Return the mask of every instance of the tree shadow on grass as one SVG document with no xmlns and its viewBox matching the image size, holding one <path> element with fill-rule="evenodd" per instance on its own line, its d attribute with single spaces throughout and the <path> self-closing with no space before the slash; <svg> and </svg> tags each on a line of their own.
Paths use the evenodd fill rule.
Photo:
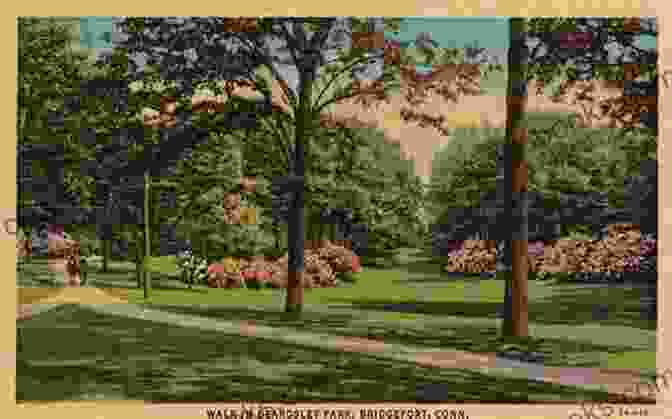
<svg viewBox="0 0 672 419">
<path fill-rule="evenodd" d="M 176 281 L 175 283 L 167 282 L 160 282 L 159 278 L 155 281 L 153 278 L 151 287 L 152 289 L 165 291 L 168 290 L 206 294 L 209 292 L 208 289 L 200 287 L 194 287 L 190 288 L 183 284 Z M 111 289 L 134 290 L 141 289 L 135 282 L 131 283 L 113 281 L 96 280 L 92 281 L 88 281 L 87 285 L 103 289 Z"/>
<path fill-rule="evenodd" d="M 474 273 L 452 272 L 445 271 L 445 264 L 427 257 L 419 257 L 415 260 L 395 267 L 396 270 L 404 271 L 408 273 L 408 278 L 393 281 L 400 284 L 429 283 L 444 283 L 448 281 L 459 280 L 463 279 L 472 280 L 488 279 L 491 276 L 487 273 Z"/>
<path fill-rule="evenodd" d="M 446 278 L 449 276 L 443 274 L 450 274 L 444 270 L 442 265 L 422 260 L 423 261 L 415 261 L 404 264 L 396 267 L 396 269 L 405 271 L 414 276 L 417 275 L 422 275 L 426 276 L 430 279 L 435 279 Z"/>
<path fill-rule="evenodd" d="M 356 318 L 354 314 L 304 312 L 298 316 L 293 313 L 286 313 L 282 311 L 273 311 L 266 309 L 227 307 L 214 307 L 175 305 L 160 305 L 152 304 L 147 307 L 173 313 L 220 319 L 230 321 L 250 321 L 270 327 L 281 327 L 294 328 L 302 330 L 315 330 L 321 328 L 325 330 L 344 329 Z"/>
<path fill-rule="evenodd" d="M 606 393 L 512 378 L 500 378 L 463 370 L 428 368 L 405 362 L 386 360 L 365 355 L 313 349 L 265 340 L 237 336 L 102 314 L 81 307 L 69 306 L 49 315 L 22 324 L 23 347 L 17 354 L 17 371 L 16 392 L 17 402 L 96 399 L 130 399 L 161 402 L 202 402 L 255 400 L 260 401 L 352 401 L 515 402 L 539 402 L 591 400 L 604 401 L 611 399 Z"/>
<path fill-rule="evenodd" d="M 528 310 L 530 319 L 537 323 L 574 325 L 596 323 L 607 325 L 632 327 L 648 330 L 656 330 L 656 321 L 645 317 L 646 311 L 641 302 L 642 290 L 617 288 L 604 290 L 601 295 L 590 289 L 576 289 L 529 301 Z M 427 301 L 412 299 L 405 300 L 395 299 L 357 298 L 359 299 L 342 299 L 334 300 L 353 305 L 355 309 L 391 312 L 424 314 L 440 316 L 457 316 L 495 319 L 501 317 L 502 303 L 470 301 Z"/>
<path fill-rule="evenodd" d="M 308 333 L 316 333 L 365 338 L 410 346 L 440 348 L 482 353 L 495 353 L 520 360 L 532 362 L 542 362 L 548 365 L 583 367 L 592 367 L 601 366 L 604 359 L 603 355 L 608 353 L 619 354 L 634 350 L 628 345 L 606 345 L 573 341 L 569 339 L 550 339 L 530 338 L 524 339 L 500 338 L 500 330 L 496 327 L 484 327 L 480 325 L 458 325 L 434 322 L 430 323 L 420 320 L 416 322 L 370 321 L 356 317 L 355 313 L 349 314 L 334 314 L 310 312 L 303 312 L 300 318 L 291 318 L 284 313 L 257 309 L 218 307 L 168 306 L 152 306 L 171 313 L 233 321 L 250 321 L 257 325 L 295 329 Z"/>
</svg>

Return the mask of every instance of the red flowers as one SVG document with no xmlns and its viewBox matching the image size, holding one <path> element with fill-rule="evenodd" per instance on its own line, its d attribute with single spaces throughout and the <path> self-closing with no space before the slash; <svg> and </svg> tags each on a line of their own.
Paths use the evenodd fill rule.
<svg viewBox="0 0 672 419">
<path fill-rule="evenodd" d="M 352 272 L 355 273 L 361 272 L 362 268 L 361 267 L 359 258 L 357 255 L 353 255 L 352 260 Z"/>
<path fill-rule="evenodd" d="M 223 273 L 225 272 L 224 265 L 220 263 L 212 263 L 208 268 L 208 274 L 218 274 Z"/>
<path fill-rule="evenodd" d="M 271 273 L 267 271 L 243 271 L 242 274 L 243 278 L 247 280 L 249 279 L 251 280 L 255 279 L 264 280 L 270 279 L 271 275 Z"/>
</svg>

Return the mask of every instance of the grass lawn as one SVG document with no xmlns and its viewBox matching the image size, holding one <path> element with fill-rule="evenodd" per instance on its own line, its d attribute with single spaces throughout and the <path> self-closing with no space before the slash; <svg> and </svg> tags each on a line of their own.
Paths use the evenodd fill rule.
<svg viewBox="0 0 672 419">
<path fill-rule="evenodd" d="M 100 314 L 85 308 L 67 305 L 28 321 L 19 322 L 23 349 L 17 351 L 17 401 L 36 401 L 118 399 L 157 401 L 203 402 L 255 400 L 262 401 L 371 401 L 511 402 L 604 400 L 608 397 L 605 393 L 535 382 L 524 379 L 493 377 L 470 371 L 430 368 L 358 354 L 327 351 L 254 338 L 241 337 L 136 319 Z"/>
<path fill-rule="evenodd" d="M 654 370 L 656 352 L 655 321 L 642 319 L 640 300 L 642 290 L 623 288 L 580 288 L 570 285 L 556 285 L 535 281 L 529 282 L 529 299 L 530 339 L 504 341 L 499 336 L 501 304 L 504 292 L 502 281 L 456 278 L 440 271 L 440 266 L 408 255 L 404 264 L 392 269 L 367 269 L 357 284 L 338 288 L 305 290 L 305 309 L 300 319 L 289 318 L 283 313 L 285 298 L 284 290 L 228 290 L 199 287 L 188 290 L 172 279 L 155 278 L 155 285 L 148 302 L 143 299 L 143 290 L 135 288 L 133 265 L 112 263 L 108 274 L 92 273 L 93 283 L 131 302 L 170 312 L 233 320 L 250 320 L 261 325 L 291 327 L 307 332 L 311 331 L 338 335 L 364 337 L 407 345 L 513 355 L 528 354 L 547 365 L 566 366 L 582 366 Z M 602 306 L 596 311 L 596 302 Z"/>
<path fill-rule="evenodd" d="M 367 272 L 361 283 L 349 288 L 306 290 L 305 312 L 301 319 L 288 319 L 283 312 L 284 293 L 275 291 L 213 290 L 203 293 L 162 290 L 154 292 L 149 305 L 172 312 L 235 320 L 251 320 L 263 325 L 290 326 L 303 330 L 371 338 L 404 344 L 479 352 L 532 353 L 547 365 L 568 366 L 594 366 L 624 368 L 653 370 L 655 366 L 655 333 L 650 322 L 642 322 L 638 316 L 637 291 L 624 289 L 605 290 L 599 300 L 607 306 L 609 317 L 597 319 L 594 314 L 595 289 L 580 290 L 564 287 L 559 290 L 537 283 L 530 283 L 530 299 L 531 339 L 505 341 L 500 338 L 497 312 L 501 305 L 504 285 L 498 281 L 477 281 L 444 280 L 444 284 L 414 284 L 402 286 L 403 272 L 386 271 Z M 139 304 L 143 303 L 141 293 L 130 289 L 129 298 Z"/>
</svg>

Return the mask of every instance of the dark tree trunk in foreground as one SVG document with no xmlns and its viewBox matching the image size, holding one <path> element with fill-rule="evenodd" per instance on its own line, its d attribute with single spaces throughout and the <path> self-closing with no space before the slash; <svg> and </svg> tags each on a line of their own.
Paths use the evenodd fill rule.
<svg viewBox="0 0 672 419">
<path fill-rule="evenodd" d="M 524 337 L 528 336 L 528 242 L 527 203 L 526 196 L 528 183 L 525 156 L 525 148 L 527 140 L 527 132 L 524 122 L 527 93 L 526 66 L 528 53 L 525 43 L 525 18 L 510 18 L 510 46 L 508 54 L 508 70 L 507 113 L 506 135 L 511 163 L 510 182 L 504 186 L 512 189 L 507 204 L 507 211 L 511 217 L 511 263 L 507 278 L 510 283 L 510 304 L 507 304 L 502 332 L 504 336 Z"/>
<path fill-rule="evenodd" d="M 303 282 L 304 260 L 305 232 L 305 154 L 304 147 L 308 139 L 312 116 L 309 109 L 312 93 L 312 87 L 314 76 L 310 68 L 300 68 L 299 91 L 299 109 L 296 119 L 295 140 L 293 174 L 300 177 L 304 177 L 304 183 L 294 189 L 293 199 L 291 204 L 288 225 L 288 277 L 286 303 L 285 311 L 289 313 L 301 313 L 303 304 Z M 307 64 L 312 67 L 311 63 Z"/>
</svg>

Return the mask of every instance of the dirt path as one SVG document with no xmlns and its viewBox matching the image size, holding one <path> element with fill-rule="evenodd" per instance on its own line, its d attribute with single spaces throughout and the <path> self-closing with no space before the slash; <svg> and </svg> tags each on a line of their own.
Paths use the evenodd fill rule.
<svg viewBox="0 0 672 419">
<path fill-rule="evenodd" d="M 438 368 L 453 368 L 477 370 L 485 374 L 520 378 L 575 387 L 605 390 L 614 395 L 631 394 L 633 386 L 642 381 L 639 372 L 632 370 L 608 370 L 604 369 L 548 367 L 543 365 L 517 361 L 498 357 L 494 354 L 480 354 L 454 350 L 439 350 L 388 343 L 379 340 L 301 332 L 294 329 L 263 326 L 249 321 L 238 322 L 169 313 L 130 304 L 121 299 L 107 294 L 103 291 L 92 287 L 65 288 L 57 295 L 40 300 L 38 305 L 57 306 L 63 304 L 81 304 L 98 312 L 207 330 L 216 330 L 223 333 L 242 336 L 280 340 L 289 343 L 353 353 L 363 353 Z M 31 305 L 19 305 L 17 314 L 17 318 L 25 319 L 31 316 Z"/>
<path fill-rule="evenodd" d="M 511 360 L 499 357 L 494 354 L 484 354 L 453 350 L 435 350 L 433 351 L 408 351 L 412 362 L 429 367 L 444 368 L 474 369 L 489 372 L 507 370 L 514 375 L 521 375 L 529 379 L 569 386 L 599 388 L 615 395 L 631 395 L 635 384 L 641 382 L 641 374 L 635 370 L 613 370 L 594 368 L 573 368 L 551 367 L 530 363 Z M 378 340 L 362 338 L 337 336 L 333 338 L 335 346 L 341 350 L 347 352 L 375 354 L 387 354 L 397 352 L 397 345 L 391 345 Z M 262 335 L 253 322 L 240 322 L 240 334 L 244 336 L 253 337 Z"/>
<path fill-rule="evenodd" d="M 95 305 L 100 304 L 128 304 L 127 300 L 112 296 L 105 292 L 97 288 L 91 287 L 67 287 L 52 295 L 48 295 L 43 298 L 37 299 L 35 303 L 27 304 L 17 304 L 17 320 L 22 319 L 26 319 L 37 313 L 42 312 L 44 307 L 51 308 L 66 304 L 91 304 Z"/>
</svg>

